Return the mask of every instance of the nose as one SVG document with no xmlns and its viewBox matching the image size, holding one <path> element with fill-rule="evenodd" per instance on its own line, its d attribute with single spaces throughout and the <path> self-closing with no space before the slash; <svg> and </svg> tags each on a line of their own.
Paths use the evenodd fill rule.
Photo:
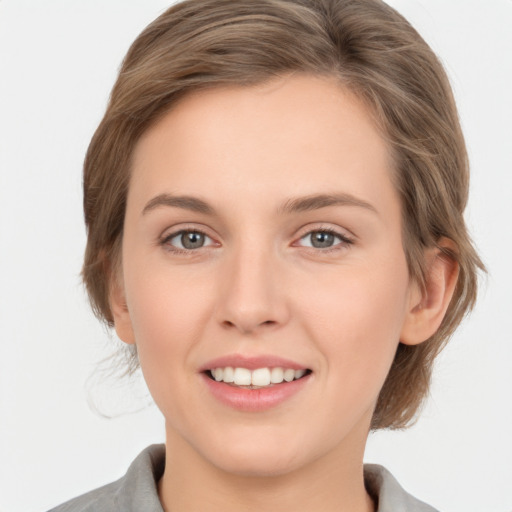
<svg viewBox="0 0 512 512">
<path fill-rule="evenodd" d="M 271 251 L 262 247 L 247 247 L 234 252 L 226 261 L 219 280 L 219 289 L 217 309 L 217 315 L 223 328 L 236 330 L 245 335 L 255 334 L 284 325 L 289 319 L 286 288 L 280 263 L 277 256 L 273 255 Z"/>
</svg>

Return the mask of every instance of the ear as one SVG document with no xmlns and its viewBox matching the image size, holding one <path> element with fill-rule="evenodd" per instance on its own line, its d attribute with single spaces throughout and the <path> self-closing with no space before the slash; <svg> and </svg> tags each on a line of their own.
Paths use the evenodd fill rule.
<svg viewBox="0 0 512 512">
<path fill-rule="evenodd" d="M 124 282 L 121 271 L 118 271 L 112 278 L 109 297 L 110 305 L 114 321 L 115 330 L 119 338 L 124 342 L 128 344 L 135 344 L 135 339 L 133 331 L 131 319 L 126 300 Z"/>
<path fill-rule="evenodd" d="M 454 292 L 457 281 L 459 268 L 457 262 L 443 251 L 444 248 L 453 253 L 456 249 L 454 243 L 446 238 L 441 238 L 435 248 L 427 250 L 425 254 L 426 262 L 425 289 L 421 290 L 417 284 L 412 286 L 409 302 L 407 315 L 401 333 L 400 341 L 407 345 L 417 345 L 429 339 L 438 329 L 444 317 Z"/>
</svg>

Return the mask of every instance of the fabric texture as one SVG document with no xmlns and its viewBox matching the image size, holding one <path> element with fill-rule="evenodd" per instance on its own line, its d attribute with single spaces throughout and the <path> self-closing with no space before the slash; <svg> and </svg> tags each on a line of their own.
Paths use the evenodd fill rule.
<svg viewBox="0 0 512 512">
<path fill-rule="evenodd" d="M 158 497 L 157 484 L 163 473 L 165 464 L 165 445 L 151 445 L 140 453 L 130 466 L 125 476 L 118 480 L 69 501 L 50 510 L 50 512 L 164 512 Z M 377 512 L 437 512 L 434 508 L 416 499 L 403 490 L 391 473 L 381 466 L 373 464 L 368 464 L 364 466 L 365 484 L 368 492 L 378 505 Z"/>
</svg>

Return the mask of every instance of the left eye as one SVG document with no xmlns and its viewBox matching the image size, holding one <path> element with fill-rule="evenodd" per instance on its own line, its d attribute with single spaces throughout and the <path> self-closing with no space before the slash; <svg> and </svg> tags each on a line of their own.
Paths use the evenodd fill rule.
<svg viewBox="0 0 512 512">
<path fill-rule="evenodd" d="M 349 239 L 340 234 L 331 231 L 322 230 L 312 231 L 300 239 L 304 243 L 300 245 L 321 249 L 330 248 L 340 243 L 345 244 L 350 244 L 351 242 Z"/>
<path fill-rule="evenodd" d="M 212 239 L 205 234 L 199 231 L 184 230 L 168 236 L 164 241 L 165 244 L 181 250 L 192 250 L 201 248 L 207 246 L 212 245 Z"/>
</svg>

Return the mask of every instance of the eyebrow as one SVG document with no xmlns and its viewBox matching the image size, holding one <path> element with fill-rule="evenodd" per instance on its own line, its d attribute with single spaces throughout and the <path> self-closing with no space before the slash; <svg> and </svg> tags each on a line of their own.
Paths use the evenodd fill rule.
<svg viewBox="0 0 512 512">
<path fill-rule="evenodd" d="M 142 212 L 143 215 L 159 207 L 172 207 L 184 209 L 208 215 L 214 215 L 215 213 L 214 209 L 206 202 L 198 198 L 191 196 L 177 196 L 169 194 L 160 194 L 149 201 L 145 206 Z"/>
<path fill-rule="evenodd" d="M 378 214 L 377 209 L 370 203 L 350 194 L 344 193 L 335 193 L 331 194 L 317 194 L 289 199 L 282 204 L 277 210 L 278 215 L 302 212 L 315 210 L 331 206 L 348 206 L 359 207 Z M 213 207 L 203 200 L 192 196 L 178 196 L 165 193 L 154 197 L 146 204 L 142 212 L 143 216 L 151 211 L 161 207 L 175 207 L 207 215 L 214 216 L 216 213 Z"/>
<path fill-rule="evenodd" d="M 299 212 L 310 211 L 331 206 L 353 206 L 363 208 L 372 212 L 378 214 L 377 209 L 370 203 L 347 193 L 334 193 L 332 194 L 315 194 L 313 195 L 288 199 L 278 210 L 278 214 L 294 213 Z"/>
</svg>

